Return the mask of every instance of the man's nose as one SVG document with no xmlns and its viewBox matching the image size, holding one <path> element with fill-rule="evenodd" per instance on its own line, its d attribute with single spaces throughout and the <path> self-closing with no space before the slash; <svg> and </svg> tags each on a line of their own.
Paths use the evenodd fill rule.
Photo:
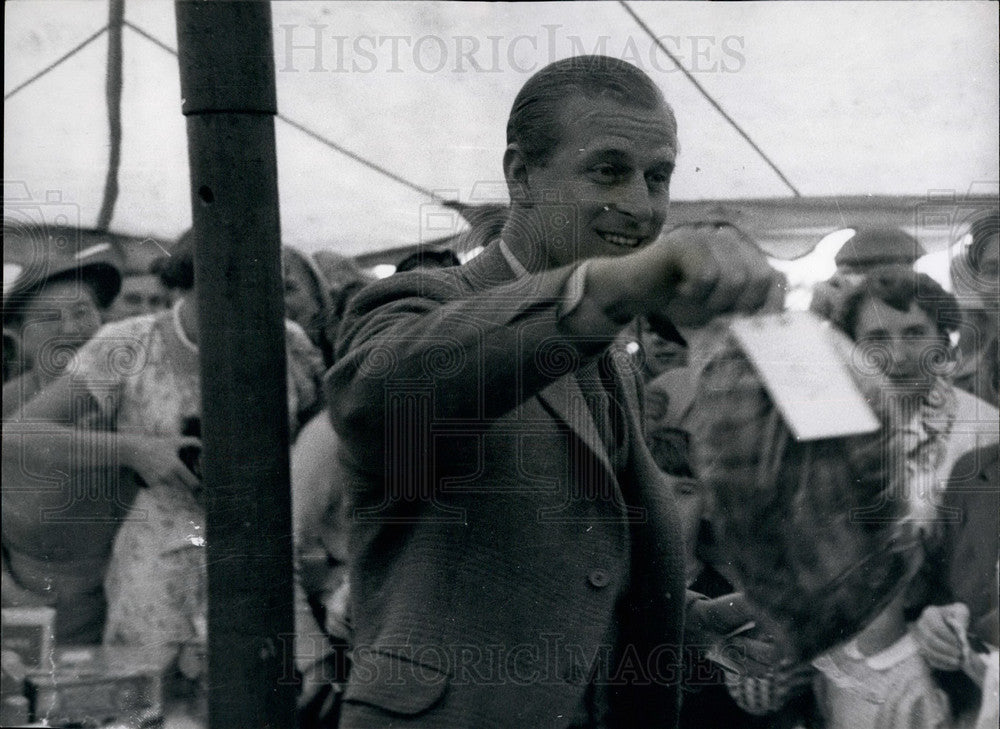
<svg viewBox="0 0 1000 729">
<path fill-rule="evenodd" d="M 640 221 L 647 221 L 652 217 L 653 203 L 649 188 L 643 176 L 635 175 L 628 184 L 621 186 L 615 205 L 622 212 L 627 214 Z"/>
<path fill-rule="evenodd" d="M 889 345 L 892 369 L 900 373 L 911 374 L 918 361 L 919 358 L 910 343 L 900 338 L 895 338 L 890 341 Z"/>
</svg>

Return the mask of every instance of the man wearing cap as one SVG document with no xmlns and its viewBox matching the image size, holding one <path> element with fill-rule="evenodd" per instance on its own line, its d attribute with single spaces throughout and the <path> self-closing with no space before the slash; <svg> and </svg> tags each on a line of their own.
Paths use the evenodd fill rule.
<svg viewBox="0 0 1000 729">
<path fill-rule="evenodd" d="M 858 226 L 855 233 L 841 248 L 835 256 L 835 261 L 838 271 L 845 273 L 864 274 L 876 267 L 888 265 L 901 265 L 911 267 L 926 252 L 918 240 L 899 228 Z"/>
<path fill-rule="evenodd" d="M 344 695 L 341 727 L 643 727 L 676 725 L 682 631 L 695 642 L 744 622 L 715 601 L 685 599 L 681 537 L 674 500 L 642 440 L 637 377 L 610 346 L 618 332 L 641 313 L 660 312 L 682 324 L 701 324 L 720 312 L 756 310 L 776 280 L 764 258 L 705 225 L 678 239 L 660 240 L 678 148 L 675 117 L 655 84 L 634 66 L 608 57 L 588 56 L 552 63 L 528 80 L 513 104 L 503 165 L 513 204 L 499 239 L 465 266 L 398 274 L 365 287 L 351 302 L 342 325 L 337 362 L 328 375 L 331 417 L 344 446 L 339 454 L 353 501 L 350 574 L 353 665 Z"/>
<path fill-rule="evenodd" d="M 155 270 L 156 262 L 149 264 L 144 263 L 127 265 L 123 272 L 121 291 L 109 307 L 105 319 L 110 322 L 132 317 L 158 313 L 169 308 L 172 303 L 172 292 L 164 286 Z"/>
<path fill-rule="evenodd" d="M 828 280 L 821 282 L 814 287 L 810 309 L 825 318 L 836 318 L 844 300 L 867 273 L 877 268 L 887 266 L 901 266 L 912 269 L 916 261 L 926 253 L 919 241 L 901 229 L 881 226 L 855 226 L 855 234 L 846 241 L 834 257 L 836 271 Z"/>
</svg>

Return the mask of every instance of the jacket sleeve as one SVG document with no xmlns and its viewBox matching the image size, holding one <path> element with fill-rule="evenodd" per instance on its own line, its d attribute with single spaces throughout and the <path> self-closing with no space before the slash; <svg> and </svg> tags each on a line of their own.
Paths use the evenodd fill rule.
<svg viewBox="0 0 1000 729">
<path fill-rule="evenodd" d="M 355 296 L 342 324 L 336 363 L 327 376 L 326 385 L 331 416 L 337 432 L 348 444 L 363 438 L 367 450 L 383 451 L 388 395 L 406 393 L 431 395 L 432 419 L 483 422 L 497 419 L 559 377 L 572 370 L 580 360 L 605 348 L 610 338 L 569 338 L 560 330 L 559 319 L 566 284 L 574 269 L 571 265 L 494 286 L 475 281 L 465 268 L 405 273 L 372 284 Z"/>
</svg>

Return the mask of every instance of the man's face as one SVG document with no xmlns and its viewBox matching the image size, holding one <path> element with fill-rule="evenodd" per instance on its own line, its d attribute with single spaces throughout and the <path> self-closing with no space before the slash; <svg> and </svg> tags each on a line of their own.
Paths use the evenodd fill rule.
<svg viewBox="0 0 1000 729">
<path fill-rule="evenodd" d="M 170 306 L 171 300 L 170 291 L 164 286 L 157 276 L 149 274 L 124 276 L 120 292 L 107 311 L 107 317 L 109 321 L 113 321 L 162 311 Z"/>
<path fill-rule="evenodd" d="M 101 325 L 100 312 L 91 288 L 76 281 L 57 281 L 47 283 L 23 308 L 20 331 L 21 348 L 24 371 L 36 367 L 42 367 L 49 374 L 58 374 L 66 364 L 66 352 L 75 350 L 93 336 Z"/>
<path fill-rule="evenodd" d="M 649 110 L 627 106 L 608 98 L 593 99 L 577 95 L 568 99 L 561 113 L 562 140 L 543 167 L 528 166 L 525 184 L 528 201 L 533 205 L 529 221 L 538 228 L 524 232 L 536 239 L 541 235 L 542 266 L 535 265 L 528 268 L 552 268 L 590 257 L 624 255 L 656 239 L 664 224 L 669 203 L 669 185 L 677 153 L 676 125 L 672 113 L 665 107 Z"/>
<path fill-rule="evenodd" d="M 941 361 L 944 350 L 944 342 L 934 323 L 914 301 L 906 312 L 899 311 L 878 299 L 869 298 L 862 303 L 855 329 L 855 338 L 866 360 L 876 364 L 896 387 L 911 394 L 919 394 L 928 392 L 936 375 L 941 374 Z"/>
</svg>

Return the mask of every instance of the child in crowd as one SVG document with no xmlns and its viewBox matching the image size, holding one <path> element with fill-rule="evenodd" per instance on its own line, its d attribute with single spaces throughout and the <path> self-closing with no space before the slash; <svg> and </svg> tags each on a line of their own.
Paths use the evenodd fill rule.
<svg viewBox="0 0 1000 729">
<path fill-rule="evenodd" d="M 947 695 L 935 681 L 930 666 L 921 653 L 913 624 L 907 622 L 905 612 L 909 597 L 907 588 L 923 559 L 923 548 L 918 536 L 906 548 L 909 553 L 910 572 L 902 579 L 887 607 L 851 639 L 820 655 L 811 662 L 817 671 L 814 688 L 827 729 L 855 729 L 861 727 L 880 729 L 942 728 L 952 726 L 952 717 Z"/>
</svg>

